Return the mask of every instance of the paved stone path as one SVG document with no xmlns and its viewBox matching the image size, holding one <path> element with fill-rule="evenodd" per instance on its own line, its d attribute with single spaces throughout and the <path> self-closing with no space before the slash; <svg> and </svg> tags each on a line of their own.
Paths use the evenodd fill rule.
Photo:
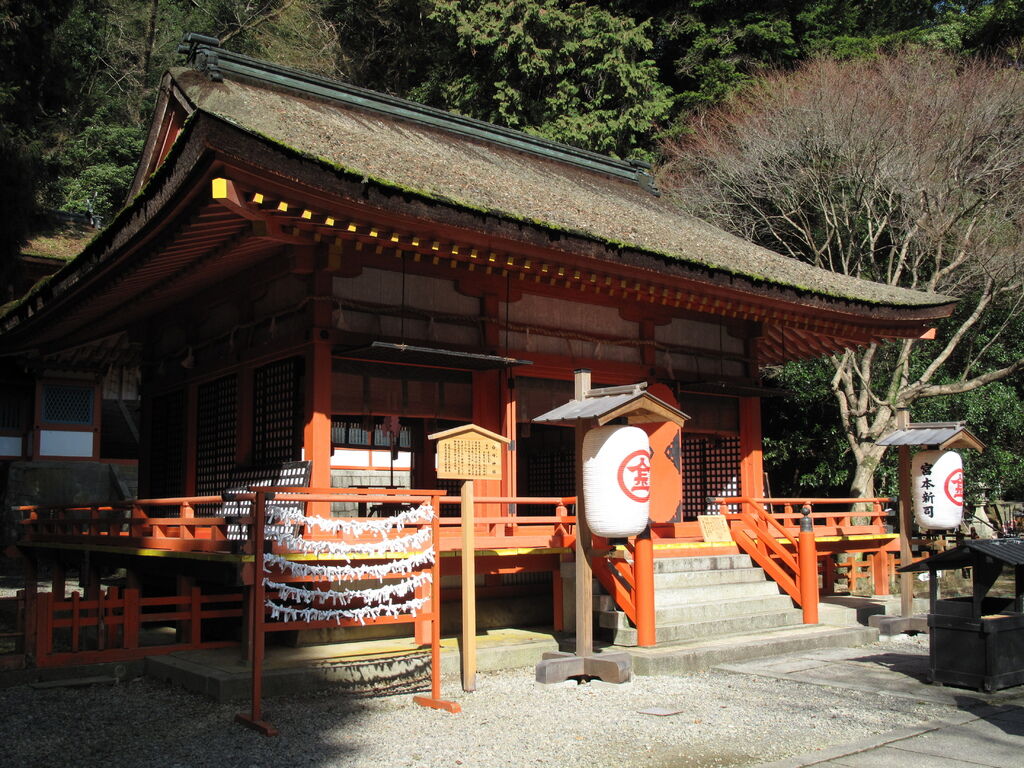
<svg viewBox="0 0 1024 768">
<path fill-rule="evenodd" d="M 802 768 L 806 766 L 847 766 L 851 768 L 938 768 L 985 766 L 992 768 L 1019 768 L 1024 765 L 1024 689 L 1017 687 L 987 694 L 959 688 L 929 685 L 927 681 L 928 657 L 880 649 L 841 648 L 791 654 L 741 663 L 722 665 L 717 668 L 737 673 L 861 691 L 880 691 L 919 702 L 926 701 L 951 707 L 949 714 L 921 725 L 903 728 L 850 743 L 763 765 L 758 768 Z"/>
</svg>

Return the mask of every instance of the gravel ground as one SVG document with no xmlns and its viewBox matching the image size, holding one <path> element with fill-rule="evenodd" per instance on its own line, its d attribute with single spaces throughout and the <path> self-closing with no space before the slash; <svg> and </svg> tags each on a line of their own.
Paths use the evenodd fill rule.
<svg viewBox="0 0 1024 768">
<path fill-rule="evenodd" d="M 754 765 L 930 720 L 949 711 L 946 707 L 887 696 L 714 671 L 679 677 L 641 677 L 624 686 L 593 684 L 541 687 L 534 684 L 530 669 L 478 675 L 478 692 L 465 695 L 455 681 L 446 681 L 444 695 L 462 703 L 463 713 L 455 715 L 414 706 L 409 695 L 359 699 L 328 691 L 265 701 L 265 715 L 282 733 L 269 739 L 231 722 L 238 705 L 220 705 L 149 680 L 102 686 L 39 690 L 21 686 L 0 690 L 0 766 L 34 767 L 143 766 L 344 766 L 348 768 L 494 768 L 528 766 L 637 766 L 667 768 Z M 879 646 L 913 654 L 927 650 L 920 639 L 907 637 Z M 639 713 L 648 706 L 678 709 L 680 714 L 662 717 Z"/>
</svg>

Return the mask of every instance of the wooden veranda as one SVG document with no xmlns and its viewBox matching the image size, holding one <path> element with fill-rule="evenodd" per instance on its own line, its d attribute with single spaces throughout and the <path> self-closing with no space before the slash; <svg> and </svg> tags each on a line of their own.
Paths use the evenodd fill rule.
<svg viewBox="0 0 1024 768">
<path fill-rule="evenodd" d="M 51 509 L 24 508 L 23 535 L 18 547 L 26 567 L 26 589 L 18 595 L 23 638 L 19 653 L 7 655 L 6 665 L 54 666 L 121 660 L 181 650 L 237 645 L 246 654 L 245 625 L 255 572 L 252 541 L 240 540 L 238 530 L 253 524 L 251 516 L 195 515 L 195 510 L 222 504 L 220 495 L 142 500 L 129 504 Z M 668 558 L 745 552 L 801 606 L 812 583 L 817 615 L 817 593 L 831 594 L 841 570 L 851 590 L 865 579 L 874 595 L 888 594 L 900 546 L 885 507 L 889 499 L 784 499 L 728 497 L 717 500 L 732 536 L 726 541 L 704 541 L 697 523 L 651 525 L 649 543 L 650 558 Z M 477 599 L 533 594 L 551 602 L 550 628 L 555 634 L 564 630 L 560 563 L 571 559 L 575 537 L 574 498 L 478 497 L 476 503 L 497 513 L 475 515 L 476 570 L 485 580 Z M 637 587 L 653 589 L 653 579 L 638 578 L 638 569 L 652 567 L 652 561 L 637 552 L 637 540 L 614 544 L 595 539 L 594 575 L 635 625 L 653 624 L 653 616 L 638 615 L 636 605 L 655 604 L 656 594 L 637 602 Z M 417 493 L 434 498 L 439 509 L 439 559 L 441 576 L 457 576 L 461 567 L 461 517 L 446 514 L 457 509 L 460 499 L 434 491 L 396 490 L 391 495 Z M 303 489 L 301 497 L 369 505 L 388 498 L 388 492 L 369 489 Z M 815 571 L 801 570 L 798 557 L 799 523 L 805 512 L 814 523 Z M 174 575 L 174 594 L 160 594 L 143 585 L 154 567 Z M 502 585 L 496 576 L 550 573 L 550 581 Z M 142 640 L 144 627 L 167 626 L 161 645 L 145 645 Z M 273 544 L 272 551 L 298 563 L 322 559 Z M 118 584 L 101 585 L 101 572 L 122 568 L 125 574 Z M 459 600 L 459 587 L 443 586 L 439 597 L 444 602 Z M 68 592 L 67 570 L 77 570 L 82 589 Z M 50 592 L 35 592 L 40 574 L 48 572 L 52 585 Z M 346 537 L 308 531 L 312 540 L 335 540 Z"/>
</svg>

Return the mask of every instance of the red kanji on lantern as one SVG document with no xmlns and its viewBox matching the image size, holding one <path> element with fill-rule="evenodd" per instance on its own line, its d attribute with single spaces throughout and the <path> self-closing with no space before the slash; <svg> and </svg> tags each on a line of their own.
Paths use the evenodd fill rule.
<svg viewBox="0 0 1024 768">
<path fill-rule="evenodd" d="M 649 452 L 642 450 L 638 450 L 628 455 L 620 464 L 618 471 L 618 481 L 620 488 L 627 497 L 638 502 L 645 502 L 649 500 L 651 489 L 651 469 Z"/>
<path fill-rule="evenodd" d="M 962 469 L 955 469 L 946 479 L 944 488 L 947 498 L 956 505 L 963 505 L 963 473 Z"/>
</svg>

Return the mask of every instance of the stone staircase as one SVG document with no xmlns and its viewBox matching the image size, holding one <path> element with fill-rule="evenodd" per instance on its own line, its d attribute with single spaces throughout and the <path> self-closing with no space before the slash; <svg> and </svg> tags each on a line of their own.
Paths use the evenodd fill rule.
<svg viewBox="0 0 1024 768">
<path fill-rule="evenodd" d="M 670 674 L 706 668 L 721 663 L 815 648 L 864 645 L 877 639 L 877 630 L 861 626 L 803 625 L 801 609 L 745 555 L 718 555 L 686 558 L 659 558 L 655 560 L 656 648 L 636 649 L 637 633 L 627 618 L 595 581 L 596 639 L 629 648 L 638 674 Z"/>
<path fill-rule="evenodd" d="M 748 555 L 720 555 L 688 558 L 660 558 L 655 560 L 655 573 L 657 642 L 661 644 L 691 641 L 731 634 L 796 626 L 802 624 L 802 613 L 774 582 L 767 578 L 761 568 L 754 567 Z M 598 594 L 595 598 L 599 638 L 619 646 L 637 646 L 637 634 L 625 614 L 617 610 L 610 595 Z"/>
</svg>

